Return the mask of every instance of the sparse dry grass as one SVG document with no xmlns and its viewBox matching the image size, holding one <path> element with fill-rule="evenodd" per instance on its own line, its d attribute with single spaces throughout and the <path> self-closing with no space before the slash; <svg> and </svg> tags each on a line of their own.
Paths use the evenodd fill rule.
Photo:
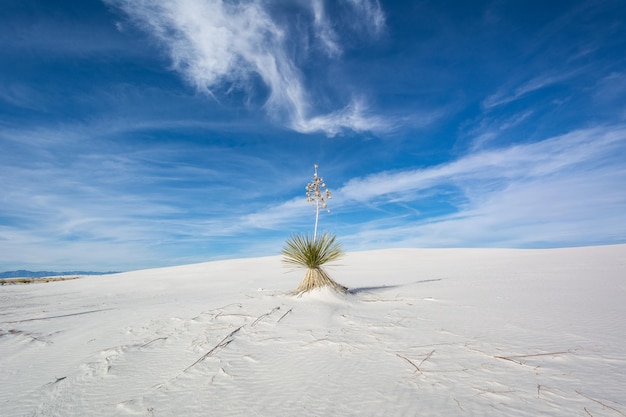
<svg viewBox="0 0 626 417">
<path fill-rule="evenodd" d="M 73 280 L 81 277 L 75 276 L 70 277 L 60 277 L 38 278 L 14 278 L 4 279 L 0 280 L 0 285 L 11 285 L 22 284 L 43 283 L 60 281 Z"/>
</svg>

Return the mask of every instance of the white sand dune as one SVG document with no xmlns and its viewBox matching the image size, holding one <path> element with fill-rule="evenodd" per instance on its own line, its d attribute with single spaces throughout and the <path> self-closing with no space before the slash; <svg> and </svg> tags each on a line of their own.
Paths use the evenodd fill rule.
<svg viewBox="0 0 626 417">
<path fill-rule="evenodd" d="M 391 416 L 626 416 L 626 245 L 546 250 L 444 249 L 384 250 L 349 254 L 330 275 L 352 290 L 347 296 L 320 291 L 298 298 L 287 295 L 304 273 L 284 269 L 278 257 L 224 261 L 49 283 L 0 287 L 0 414 L 4 416 Z"/>
</svg>

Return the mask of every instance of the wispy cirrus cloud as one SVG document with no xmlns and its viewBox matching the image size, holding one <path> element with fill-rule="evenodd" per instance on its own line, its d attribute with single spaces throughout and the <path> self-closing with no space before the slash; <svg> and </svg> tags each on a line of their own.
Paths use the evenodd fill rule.
<svg viewBox="0 0 626 417">
<path fill-rule="evenodd" d="M 317 38 L 321 41 L 325 51 L 329 56 L 339 56 L 344 51 L 340 44 L 336 32 L 333 30 L 326 13 L 323 0 L 313 0 L 311 3 L 311 9 L 313 13 L 315 33 Z"/>
<path fill-rule="evenodd" d="M 588 164 L 596 166 L 610 160 L 617 165 L 620 159 L 615 156 L 623 153 L 626 146 L 626 128 L 600 128 L 580 130 L 534 143 L 508 146 L 500 149 L 484 150 L 447 163 L 429 168 L 376 174 L 350 181 L 341 189 L 341 193 L 351 200 L 360 201 L 370 201 L 376 198 L 409 194 L 444 183 L 457 184 L 478 184 L 483 181 L 492 185 L 497 184 L 494 180 L 509 181 L 523 181 L 540 178 L 548 181 L 551 175 L 580 168 Z"/>
<path fill-rule="evenodd" d="M 626 197 L 623 192 L 614 192 L 626 179 L 626 174 L 623 170 L 601 169 L 584 176 L 557 175 L 546 180 L 511 181 L 499 190 L 490 190 L 479 197 L 469 189 L 462 190 L 468 198 L 452 213 L 439 216 L 409 219 L 396 217 L 366 223 L 349 231 L 344 240 L 353 250 L 377 247 L 509 247 L 526 248 L 571 246 L 621 243 L 626 236 L 624 208 Z"/>
<path fill-rule="evenodd" d="M 378 0 L 348 0 L 348 2 L 352 7 L 356 16 L 351 22 L 359 26 L 364 30 L 368 31 L 372 34 L 377 35 L 385 29 L 385 15 Z"/>
<path fill-rule="evenodd" d="M 390 200 L 411 202 L 419 207 L 421 202 L 439 194 L 439 201 L 447 200 L 452 208 L 446 214 L 414 216 L 412 222 L 405 218 L 387 219 L 383 227 L 370 228 L 367 224 L 350 238 L 356 248 L 366 241 L 389 242 L 390 246 L 404 245 L 443 246 L 557 246 L 561 244 L 594 244 L 600 241 L 620 242 L 626 235 L 626 216 L 622 209 L 626 203 L 626 192 L 622 184 L 626 183 L 626 170 L 623 165 L 623 159 L 626 154 L 626 129 L 622 126 L 583 129 L 535 143 L 518 145 L 472 153 L 457 160 L 429 168 L 376 174 L 352 180 L 335 193 L 347 202 L 352 201 L 384 206 Z"/>
<path fill-rule="evenodd" d="M 298 117 L 293 120 L 293 125 L 296 130 L 303 133 L 310 133 L 318 131 L 326 132 L 329 136 L 334 136 L 340 133 L 344 129 L 348 127 L 352 130 L 359 132 L 388 130 L 392 128 L 393 124 L 391 121 L 379 116 L 370 113 L 362 100 L 354 100 L 351 104 L 342 109 L 329 114 L 307 118 Z"/>
<path fill-rule="evenodd" d="M 222 256 L 231 239 L 238 242 L 229 252 L 231 256 L 264 255 L 291 231 L 309 229 L 314 212 L 307 203 L 298 181 L 285 183 L 284 172 L 272 172 L 268 161 L 251 153 L 197 144 L 183 148 L 172 143 L 154 143 L 147 148 L 122 141 L 111 150 L 96 146 L 101 137 L 114 138 L 136 133 L 136 127 L 101 129 L 97 138 L 89 137 L 97 128 L 80 126 L 63 129 L 21 131 L 0 129 L 0 140 L 8 152 L 2 156 L 3 168 L 0 179 L 4 185 L 0 209 L 0 254 L 0 264 L 23 264 L 33 255 L 44 264 L 87 267 L 105 254 L 108 263 L 99 262 L 102 269 L 121 269 L 162 265 L 164 255 L 170 264 L 195 262 L 212 257 L 211 245 L 219 245 L 215 252 Z M 421 168 L 379 172 L 337 184 L 329 178 L 333 193 L 330 214 L 324 214 L 323 226 L 335 229 L 350 250 L 405 246 L 550 246 L 620 242 L 625 238 L 626 172 L 622 162 L 626 154 L 626 126 L 612 126 L 584 129 L 532 143 L 478 150 L 442 164 Z M 288 195 L 298 189 L 302 194 L 281 201 L 279 196 Z M 19 162 L 32 158 L 32 165 Z M 23 154 L 18 160 L 9 157 L 16 154 Z"/>
<path fill-rule="evenodd" d="M 557 246 L 563 244 L 594 244 L 601 241 L 622 241 L 626 235 L 626 216 L 622 209 L 626 204 L 626 170 L 623 166 L 623 159 L 626 154 L 626 126 L 609 126 L 578 130 L 538 142 L 477 151 L 443 164 L 419 169 L 384 172 L 352 179 L 333 190 L 333 213 L 350 213 L 364 219 L 342 228 L 342 238 L 352 250 L 386 246 L 392 247 L 403 246 Z M 278 229 L 296 221 L 307 211 L 303 204 L 293 200 L 266 211 L 260 211 L 246 218 L 259 220 L 266 227 Z M 444 213 L 429 213 L 427 209 L 433 204 L 448 206 Z"/>
<path fill-rule="evenodd" d="M 520 99 L 531 93 L 568 80 L 576 76 L 578 71 L 574 70 L 569 72 L 554 74 L 544 74 L 530 79 L 521 83 L 515 87 L 504 87 L 495 93 L 487 97 L 482 103 L 484 109 L 489 109 L 510 103 Z"/>
<path fill-rule="evenodd" d="M 498 116 L 493 115 L 485 116 L 481 116 L 476 127 L 470 128 L 465 135 L 471 139 L 470 148 L 475 151 L 479 150 L 489 145 L 493 140 L 497 140 L 511 133 L 511 130 L 518 126 L 532 117 L 536 112 L 532 109 L 527 109 L 522 112 L 510 115 Z"/>
<path fill-rule="evenodd" d="M 272 12 L 271 4 L 257 1 L 227 2 L 216 0 L 167 0 L 160 2 L 149 0 L 104 0 L 122 10 L 166 47 L 175 69 L 194 87 L 219 99 L 220 93 L 237 91 L 249 97 L 258 89 L 258 76 L 267 90 L 263 106 L 271 118 L 299 132 L 321 131 L 331 136 L 345 129 L 357 131 L 375 130 L 384 127 L 380 122 L 371 122 L 371 116 L 364 113 L 362 104 L 349 99 L 345 107 L 326 113 L 315 108 L 314 101 L 294 56 L 293 44 L 309 46 L 295 38 L 309 36 L 281 22 Z M 296 4 L 309 19 L 308 25 L 318 46 L 330 56 L 338 56 L 341 52 L 340 35 L 335 31 L 322 1 L 315 1 L 310 3 Z M 384 15 L 377 0 L 350 0 L 349 5 L 360 16 L 358 29 L 370 28 L 378 34 L 384 26 Z"/>
<path fill-rule="evenodd" d="M 138 138 L 147 132 L 164 127 L 157 123 L 134 124 L 124 120 L 115 122 L 109 119 L 90 123 L 18 128 L 0 127 L 0 145 L 4 151 L 0 158 L 3 167 L 0 177 L 2 192 L 0 196 L 0 264 L 5 270 L 28 264 L 45 269 L 53 265 L 58 269 L 93 269 L 93 264 L 99 264 L 101 269 L 122 269 L 144 267 L 163 263 L 164 258 L 170 264 L 198 261 L 197 252 L 211 253 L 208 248 L 217 237 L 227 240 L 235 233 L 246 234 L 238 220 L 263 197 L 272 194 L 266 190 L 261 197 L 255 191 L 263 180 L 254 173 L 268 171 L 269 162 L 252 153 L 245 154 L 227 147 L 198 143 L 177 143 L 153 141 L 147 146 Z M 178 124 L 165 122 L 168 129 L 174 132 Z"/>
</svg>

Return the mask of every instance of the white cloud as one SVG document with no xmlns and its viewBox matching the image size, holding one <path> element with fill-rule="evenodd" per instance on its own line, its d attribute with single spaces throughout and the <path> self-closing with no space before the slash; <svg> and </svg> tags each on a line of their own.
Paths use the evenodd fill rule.
<svg viewBox="0 0 626 417">
<path fill-rule="evenodd" d="M 524 110 L 523 112 L 501 117 L 488 116 L 480 120 L 477 127 L 469 129 L 466 135 L 471 138 L 471 142 L 470 146 L 473 151 L 477 151 L 489 145 L 492 141 L 506 136 L 508 131 L 524 122 L 536 113 L 534 110 Z"/>
<path fill-rule="evenodd" d="M 45 106 L 43 96 L 40 91 L 30 86 L 22 84 L 10 84 L 2 83 L 0 86 L 0 100 L 4 100 L 14 106 L 28 109 L 39 110 L 45 109 Z"/>
<path fill-rule="evenodd" d="M 458 184 L 486 182 L 492 184 L 497 181 L 508 181 L 513 179 L 542 178 L 567 169 L 572 169 L 586 163 L 596 163 L 601 158 L 612 157 L 611 151 L 615 148 L 623 147 L 626 140 L 626 128 L 606 129 L 598 128 L 578 131 L 534 143 L 478 152 L 454 161 L 430 168 L 395 172 L 385 172 L 349 181 L 341 190 L 342 195 L 357 201 L 369 201 L 373 199 L 383 197 L 387 198 L 391 195 L 412 193 L 435 186 L 444 182 Z"/>
<path fill-rule="evenodd" d="M 312 225 L 315 210 L 301 196 L 281 202 L 275 196 L 284 195 L 286 189 L 267 191 L 263 187 L 281 188 L 277 175 L 256 175 L 268 171 L 265 161 L 224 149 L 218 152 L 204 150 L 204 158 L 189 164 L 173 163 L 199 151 L 164 144 L 147 149 L 130 146 L 110 152 L 83 142 L 94 129 L 82 126 L 74 130 L 56 131 L 34 130 L 17 137 L 14 131 L 0 130 L 0 139 L 11 152 L 2 156 L 3 168 L 0 179 L 5 186 L 1 196 L 0 215 L 6 222 L 0 228 L 0 263 L 11 266 L 37 258 L 43 263 L 80 267 L 99 264 L 99 269 L 122 269 L 143 266 L 195 262 L 211 256 L 210 245 L 226 246 L 231 238 L 239 241 L 231 254 L 251 255 L 240 242 L 259 240 L 255 254 L 267 254 L 268 242 L 275 242 L 291 230 L 307 231 Z M 380 173 L 353 179 L 333 189 L 332 214 L 324 214 L 323 225 L 337 231 L 349 250 L 407 246 L 537 246 L 608 243 L 626 240 L 626 168 L 623 163 L 626 152 L 626 126 L 579 130 L 538 142 L 476 152 L 438 166 Z M 445 211 L 428 212 L 429 207 L 445 204 Z M 9 157 L 16 151 L 24 156 L 18 162 Z M 33 157 L 32 164 L 20 163 Z"/>
<path fill-rule="evenodd" d="M 407 246 L 505 246 L 522 247 L 604 243 L 623 241 L 626 237 L 626 169 L 623 162 L 626 151 L 626 126 L 584 129 L 530 144 L 512 145 L 504 148 L 480 151 L 441 165 L 420 169 L 384 172 L 353 179 L 333 190 L 333 213 L 357 213 L 362 222 L 354 221 L 340 227 L 342 239 L 351 250 Z M 302 217 L 304 203 L 289 201 L 266 212 L 261 211 L 247 219 L 257 219 L 262 227 L 279 228 Z M 449 206 L 443 214 L 421 214 L 420 205 L 443 204 Z"/>
<path fill-rule="evenodd" d="M 489 109 L 513 102 L 520 99 L 528 94 L 548 87 L 555 84 L 563 82 L 573 77 L 578 74 L 577 70 L 555 74 L 545 74 L 534 77 L 518 86 L 511 91 L 511 87 L 503 87 L 496 92 L 485 99 L 482 104 L 484 108 Z"/>
<path fill-rule="evenodd" d="M 479 198 L 473 195 L 466 204 L 453 214 L 413 221 L 390 219 L 382 226 L 376 222 L 362 224 L 359 229 L 346 236 L 344 240 L 352 249 L 369 249 L 375 247 L 542 247 L 620 243 L 626 239 L 626 216 L 623 211 L 626 206 L 626 194 L 621 191 L 621 186 L 626 180 L 626 171 L 603 170 L 583 175 L 560 174 L 544 180 L 538 179 L 531 181 L 512 181 L 502 189 L 487 192 Z"/>
<path fill-rule="evenodd" d="M 353 248 L 365 248 L 368 244 L 394 246 L 517 246 L 591 244 L 623 241 L 626 237 L 626 188 L 626 169 L 622 163 L 626 154 L 626 128 L 621 126 L 581 130 L 535 143 L 479 152 L 451 162 L 425 169 L 382 173 L 352 180 L 336 192 L 338 198 L 383 206 L 393 199 L 418 202 L 425 192 L 440 187 L 454 187 L 458 195 L 450 202 L 457 205 L 452 213 L 438 216 L 417 217 L 411 222 L 404 218 L 389 218 L 382 227 L 377 221 L 363 224 L 347 238 Z"/>
<path fill-rule="evenodd" d="M 385 16 L 378 0 L 348 0 L 348 3 L 351 4 L 357 16 L 357 17 L 351 21 L 361 25 L 372 34 L 379 34 L 385 28 Z"/>
<path fill-rule="evenodd" d="M 330 136 L 334 136 L 340 133 L 345 128 L 349 128 L 355 132 L 378 131 L 387 130 L 391 128 L 392 124 L 388 121 L 378 116 L 369 114 L 362 100 L 354 100 L 351 104 L 347 106 L 343 109 L 329 114 L 307 118 L 298 117 L 294 118 L 293 123 L 294 129 L 300 132 L 307 133 L 318 131 L 323 131 Z"/>
<path fill-rule="evenodd" d="M 382 127 L 380 123 L 368 123 L 365 115 L 360 112 L 361 107 L 355 103 L 327 115 L 316 115 L 310 94 L 306 91 L 302 73 L 296 65 L 291 49 L 294 35 L 270 13 L 268 3 L 256 1 L 226 2 L 219 0 L 165 0 L 158 2 L 151 0 L 104 0 L 123 10 L 166 46 L 175 68 L 197 89 L 215 95 L 218 90 L 237 88 L 247 92 L 254 83 L 254 74 L 258 75 L 270 91 L 264 106 L 270 117 L 300 132 L 322 131 L 332 136 L 345 129 L 360 131 Z M 303 11 L 312 14 L 312 27 L 324 50 L 331 56 L 339 55 L 342 49 L 321 1 L 315 1 Z M 370 0 L 350 1 L 352 8 L 359 12 L 360 24 L 378 33 L 384 24 L 384 16 L 377 1 Z"/>
<path fill-rule="evenodd" d="M 293 219 L 301 216 L 306 212 L 307 204 L 303 196 L 302 198 L 297 198 L 284 202 L 270 209 L 244 215 L 240 222 L 240 228 L 248 228 L 271 229 L 278 225 L 293 221 Z"/>
<path fill-rule="evenodd" d="M 311 7 L 314 17 L 315 32 L 325 48 L 326 53 L 330 56 L 339 56 L 343 51 L 341 46 L 339 45 L 336 32 L 332 28 L 330 22 L 327 17 L 325 12 L 323 0 L 311 0 Z"/>
<path fill-rule="evenodd" d="M 595 104 L 599 107 L 607 108 L 612 110 L 621 111 L 622 119 L 626 114 L 626 73 L 613 72 L 599 80 L 594 90 L 593 97 Z"/>
<path fill-rule="evenodd" d="M 139 142 L 123 140 L 139 126 L 107 120 L 87 124 L 15 129 L 0 128 L 0 143 L 5 151 L 0 157 L 3 168 L 0 174 L 0 182 L 3 186 L 0 203 L 0 269 L 11 269 L 41 263 L 42 268 L 123 269 L 178 262 L 182 259 L 203 259 L 203 248 L 217 236 L 227 238 L 235 233 L 245 234 L 245 228 L 237 222 L 243 211 L 252 209 L 261 197 L 254 195 L 254 184 L 260 182 L 254 173 L 263 172 L 268 163 L 264 158 L 254 155 L 246 155 L 226 147 L 199 145 L 181 146 L 177 143 L 152 143 L 147 147 Z M 251 190 L 245 196 L 242 190 Z M 204 249 L 205 258 L 210 251 Z"/>
</svg>

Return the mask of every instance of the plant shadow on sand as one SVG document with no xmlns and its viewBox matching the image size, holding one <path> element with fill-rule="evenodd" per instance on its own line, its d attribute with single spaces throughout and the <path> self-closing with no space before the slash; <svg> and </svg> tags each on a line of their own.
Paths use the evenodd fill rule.
<svg viewBox="0 0 626 417">
<path fill-rule="evenodd" d="M 360 293 L 381 290 L 385 290 L 399 288 L 408 286 L 416 284 L 420 284 L 424 283 L 442 281 L 440 277 L 439 279 L 431 279 L 416 281 L 411 283 L 395 285 L 387 285 L 364 287 L 352 288 L 348 289 L 347 293 L 355 295 Z"/>
</svg>

